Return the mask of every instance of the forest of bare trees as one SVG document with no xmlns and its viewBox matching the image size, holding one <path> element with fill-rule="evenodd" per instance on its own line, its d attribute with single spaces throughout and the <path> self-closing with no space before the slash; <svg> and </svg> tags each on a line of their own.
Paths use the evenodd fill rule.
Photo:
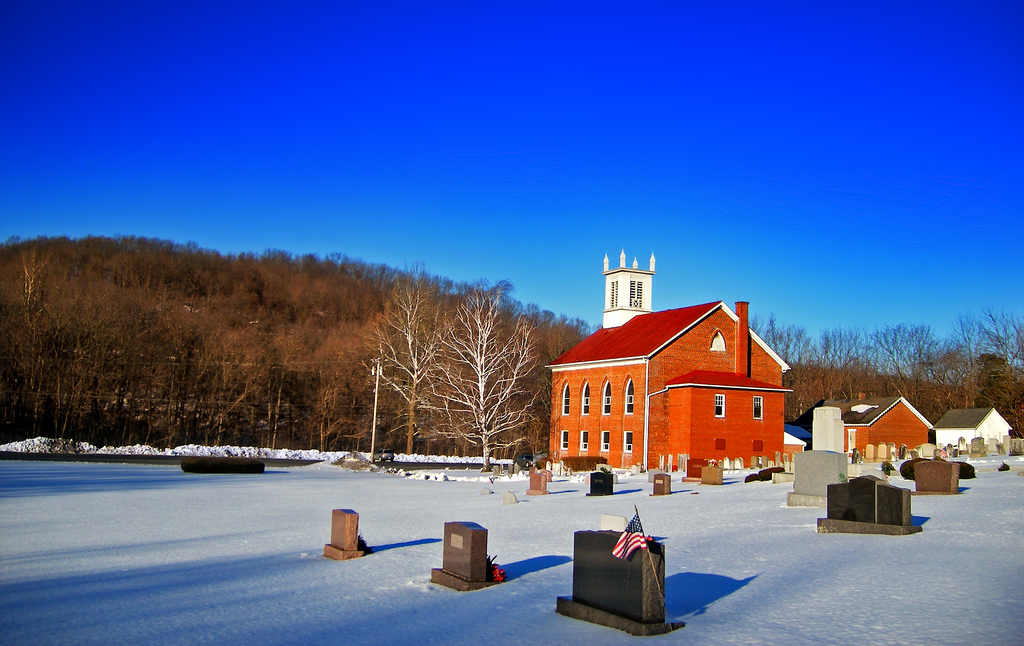
<svg viewBox="0 0 1024 646">
<path fill-rule="evenodd" d="M 904 396 L 934 424 L 949 409 L 995 407 L 1019 435 L 1024 427 L 1024 318 L 989 309 L 980 315 L 961 314 L 947 337 L 940 337 L 927 325 L 887 325 L 869 331 L 853 328 L 826 329 L 814 336 L 801 326 L 780 323 L 773 317 L 751 319 L 751 327 L 793 367 L 783 377 L 784 385 L 794 390 L 786 398 L 786 420 L 793 420 L 821 399 L 846 399 L 861 396 Z"/>
<path fill-rule="evenodd" d="M 401 451 L 475 453 L 496 448 L 544 450 L 548 443 L 551 388 L 548 364 L 591 332 L 587 323 L 517 303 L 508 284 L 457 284 L 418 269 L 398 270 L 337 255 L 296 257 L 282 252 L 228 255 L 151 238 L 13 239 L 0 246 L 0 441 L 46 436 L 87 441 L 98 446 L 144 444 L 165 447 L 192 443 L 369 451 L 374 388 L 371 367 L 381 364 L 377 444 Z M 1024 427 L 1024 319 L 991 310 L 979 315 L 962 315 L 947 338 L 938 337 L 927 325 L 893 325 L 870 330 L 831 328 L 814 336 L 802 327 L 754 316 L 751 326 L 793 367 L 783 378 L 788 388 L 786 419 L 793 419 L 820 399 L 904 394 L 933 424 L 947 409 L 994 406 L 1018 432 Z M 501 402 L 466 397 L 470 384 L 480 392 L 505 394 Z"/>
<path fill-rule="evenodd" d="M 428 296 L 414 341 L 427 343 L 449 324 L 467 297 L 487 290 L 487 286 L 458 284 L 414 270 L 401 271 L 336 255 L 295 257 L 281 252 L 229 255 L 153 239 L 88 237 L 83 239 L 47 238 L 8 241 L 0 249 L 0 434 L 5 442 L 39 435 L 87 441 L 99 446 L 143 443 L 161 447 L 195 443 L 337 450 L 369 450 L 373 396 L 371 368 L 378 359 L 382 364 L 377 444 L 400 450 L 463 452 L 471 448 L 468 438 L 451 435 L 439 416 L 419 407 L 429 388 L 415 385 L 409 398 L 402 394 L 416 379 L 398 369 L 406 348 L 386 354 L 387 322 L 410 303 L 406 299 L 417 287 Z M 515 394 L 528 410 L 513 435 L 523 447 L 546 446 L 550 386 L 545 365 L 589 333 L 587 324 L 519 303 L 506 295 L 500 301 L 501 319 L 529 328 L 532 353 L 519 381 L 524 392 Z M 428 350 L 423 379 L 433 370 L 436 348 Z"/>
</svg>

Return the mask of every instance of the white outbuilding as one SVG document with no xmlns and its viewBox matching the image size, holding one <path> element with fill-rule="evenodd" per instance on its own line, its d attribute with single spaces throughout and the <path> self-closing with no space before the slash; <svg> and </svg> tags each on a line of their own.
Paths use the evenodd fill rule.
<svg viewBox="0 0 1024 646">
<path fill-rule="evenodd" d="M 982 437 L 987 441 L 991 440 L 1002 442 L 1005 436 L 1010 434 L 1011 428 L 1004 418 L 993 408 L 979 408 L 975 409 L 955 409 L 947 411 L 939 421 L 934 425 L 935 437 L 935 443 L 939 446 L 951 445 L 956 446 L 962 437 L 968 445 L 973 438 Z"/>
</svg>

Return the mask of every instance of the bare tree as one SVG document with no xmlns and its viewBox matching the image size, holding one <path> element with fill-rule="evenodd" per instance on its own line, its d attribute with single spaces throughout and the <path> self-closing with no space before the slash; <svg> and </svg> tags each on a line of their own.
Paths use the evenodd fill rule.
<svg viewBox="0 0 1024 646">
<path fill-rule="evenodd" d="M 440 369 L 436 378 L 431 381 L 435 408 L 446 422 L 439 430 L 442 435 L 459 439 L 481 449 L 485 470 L 489 468 L 492 450 L 513 445 L 523 439 L 513 434 L 528 421 L 536 392 L 531 392 L 526 378 L 533 367 L 535 359 L 531 327 L 524 317 L 511 318 L 502 310 L 502 295 L 508 286 L 500 285 L 492 289 L 473 291 L 459 307 L 442 338 L 443 350 Z"/>
<path fill-rule="evenodd" d="M 412 453 L 418 408 L 424 401 L 427 380 L 436 369 L 438 357 L 442 349 L 439 315 L 438 290 L 424 275 L 418 274 L 396 287 L 383 313 L 371 330 L 371 338 L 381 360 L 381 379 L 404 400 L 406 417 L 406 453 Z"/>
</svg>

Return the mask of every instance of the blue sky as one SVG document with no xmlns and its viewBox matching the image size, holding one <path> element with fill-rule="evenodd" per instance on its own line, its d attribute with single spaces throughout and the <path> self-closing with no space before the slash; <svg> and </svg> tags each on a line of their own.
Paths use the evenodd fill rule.
<svg viewBox="0 0 1024 646">
<path fill-rule="evenodd" d="M 943 334 L 959 313 L 1023 309 L 1021 249 L 1024 239 L 1024 6 L 1019 2 L 713 2 L 338 2 L 309 4 L 192 2 L 73 3 L 9 0 L 0 11 L 0 237 L 123 235 L 164 238 L 230 253 L 279 249 L 297 254 L 334 252 L 400 267 L 415 263 L 457 280 L 510 280 L 520 300 L 599 324 L 603 297 L 602 258 L 658 256 L 653 295 L 656 310 L 715 300 L 750 300 L 752 312 L 810 328 L 927 323 Z"/>
</svg>

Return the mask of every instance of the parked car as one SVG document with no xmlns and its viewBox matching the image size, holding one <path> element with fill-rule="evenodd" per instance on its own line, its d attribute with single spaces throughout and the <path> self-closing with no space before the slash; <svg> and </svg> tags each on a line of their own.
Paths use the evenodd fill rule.
<svg viewBox="0 0 1024 646">
<path fill-rule="evenodd" d="M 375 455 L 375 461 L 384 462 L 393 462 L 395 458 L 395 454 L 393 450 L 388 449 L 384 449 Z"/>
<path fill-rule="evenodd" d="M 535 465 L 534 454 L 530 453 L 525 453 L 517 456 L 514 461 L 520 468 L 525 469 Z"/>
</svg>

